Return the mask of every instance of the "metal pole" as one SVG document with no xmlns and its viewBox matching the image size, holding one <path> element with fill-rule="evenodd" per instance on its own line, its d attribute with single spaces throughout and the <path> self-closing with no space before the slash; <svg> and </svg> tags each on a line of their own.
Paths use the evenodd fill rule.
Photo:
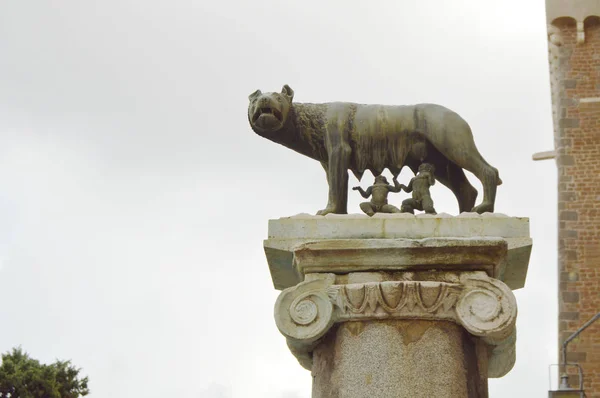
<svg viewBox="0 0 600 398">
<path fill-rule="evenodd" d="M 568 374 L 566 373 L 567 359 L 566 357 L 567 353 L 567 345 L 588 327 L 598 319 L 600 318 L 600 312 L 593 317 L 589 320 L 563 342 L 562 348 L 563 364 L 563 370 L 564 372 L 561 376 L 561 381 L 559 389 L 568 389 L 569 384 L 568 381 Z M 584 389 L 583 388 L 583 372 L 579 364 L 574 364 L 579 367 L 580 381 L 580 390 Z"/>
<path fill-rule="evenodd" d="M 600 312 L 593 317 L 589 320 L 575 332 L 571 335 L 563 342 L 562 349 L 563 365 L 567 364 L 566 354 L 567 350 L 567 345 L 575 338 L 584 330 L 594 322 L 598 319 L 600 318 Z"/>
</svg>

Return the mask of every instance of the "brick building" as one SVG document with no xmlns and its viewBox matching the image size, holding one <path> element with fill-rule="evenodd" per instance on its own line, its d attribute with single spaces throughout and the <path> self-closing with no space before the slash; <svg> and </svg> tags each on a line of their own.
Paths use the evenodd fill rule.
<svg viewBox="0 0 600 398">
<path fill-rule="evenodd" d="M 555 150 L 545 154 L 546 158 L 555 157 L 558 170 L 558 251 L 559 293 L 559 345 L 588 320 L 600 311 L 600 0 L 546 0 L 546 11 L 548 26 L 549 54 L 555 146 Z M 584 389 L 588 398 L 600 398 L 600 320 L 588 328 L 568 346 L 567 361 L 581 364 L 584 372 Z M 578 377 L 570 377 L 572 384 L 578 383 Z"/>
</svg>

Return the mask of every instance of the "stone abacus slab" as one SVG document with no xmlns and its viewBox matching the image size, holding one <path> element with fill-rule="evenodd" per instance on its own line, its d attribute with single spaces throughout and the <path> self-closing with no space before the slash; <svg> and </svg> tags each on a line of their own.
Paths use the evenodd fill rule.
<svg viewBox="0 0 600 398">
<path fill-rule="evenodd" d="M 370 270 L 373 262 L 378 270 L 398 271 L 430 269 L 437 264 L 443 264 L 443 270 L 485 270 L 489 276 L 501 280 L 514 290 L 524 287 L 532 244 L 529 234 L 529 219 L 489 213 L 481 215 L 474 213 L 463 213 L 458 216 L 446 215 L 377 214 L 373 217 L 362 215 L 339 215 L 317 216 L 303 214 L 269 221 L 268 239 L 264 241 L 264 248 L 275 288 L 281 290 L 295 285 L 304 280 L 304 274 L 319 272 L 342 273 Z M 346 245 L 350 250 L 359 250 L 356 264 L 341 264 L 336 261 L 336 253 Z M 427 256 L 419 255 L 427 252 Z M 465 249 L 469 255 L 465 256 Z"/>
</svg>

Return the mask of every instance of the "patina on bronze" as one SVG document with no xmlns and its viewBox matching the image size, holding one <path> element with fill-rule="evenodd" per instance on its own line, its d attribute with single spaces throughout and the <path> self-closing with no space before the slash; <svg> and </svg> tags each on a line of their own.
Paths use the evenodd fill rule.
<svg viewBox="0 0 600 398">
<path fill-rule="evenodd" d="M 401 211 L 396 207 L 389 204 L 387 197 L 390 192 L 400 192 L 402 185 L 398 183 L 396 177 L 393 178 L 394 186 L 389 185 L 385 176 L 380 175 L 376 177 L 373 185 L 364 190 L 359 186 L 353 187 L 352 190 L 358 190 L 361 195 L 365 198 L 369 198 L 371 195 L 371 200 L 368 202 L 364 202 L 360 204 L 361 211 L 372 217 L 375 213 L 398 213 Z"/>
<path fill-rule="evenodd" d="M 434 204 L 430 194 L 429 188 L 435 184 L 435 176 L 434 178 L 435 169 L 433 165 L 426 163 L 424 163 L 419 166 L 418 173 L 415 177 L 411 179 L 408 186 L 400 184 L 401 189 L 408 193 L 412 192 L 412 198 L 406 199 L 402 202 L 401 212 L 414 214 L 414 209 L 424 211 L 428 214 L 437 214 L 434 208 Z"/>
<path fill-rule="evenodd" d="M 501 184 L 497 169 L 489 165 L 480 154 L 475 145 L 470 127 L 458 114 L 440 105 L 426 104 L 402 106 L 368 105 L 340 102 L 317 104 L 303 103 L 292 103 L 294 91 L 286 84 L 280 93 L 262 93 L 259 89 L 249 96 L 248 118 L 252 129 L 261 136 L 321 162 L 326 171 L 329 188 L 328 205 L 317 213 L 323 215 L 330 213 L 347 214 L 348 168 L 360 180 L 365 170 L 369 170 L 375 175 L 380 175 L 386 167 L 396 178 L 405 164 L 416 174 L 419 166 L 425 162 L 435 166 L 435 178 L 453 191 L 458 201 L 460 212 L 471 211 L 480 213 L 493 212 L 497 186 Z M 484 193 L 483 202 L 474 208 L 477 192 L 466 178 L 463 169 L 470 171 L 482 182 Z"/>
</svg>

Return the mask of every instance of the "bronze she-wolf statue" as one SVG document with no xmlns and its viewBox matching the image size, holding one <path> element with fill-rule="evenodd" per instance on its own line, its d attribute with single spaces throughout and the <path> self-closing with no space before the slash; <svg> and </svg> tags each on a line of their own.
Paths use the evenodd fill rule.
<svg viewBox="0 0 600 398">
<path fill-rule="evenodd" d="M 402 106 L 368 105 L 340 102 L 317 104 L 292 102 L 294 91 L 286 84 L 281 92 L 263 93 L 258 90 L 249 96 L 248 118 L 252 129 L 259 135 L 320 162 L 326 171 L 329 188 L 328 205 L 317 213 L 323 215 L 330 213 L 347 214 L 348 168 L 360 180 L 365 170 L 370 170 L 376 177 L 387 167 L 395 178 L 404 166 L 408 166 L 415 174 L 422 163 L 432 164 L 435 169 L 435 178 L 454 192 L 458 202 L 460 212 L 493 212 L 497 186 L 502 183 L 497 170 L 486 162 L 475 145 L 470 127 L 458 114 L 440 105 L 426 104 Z M 470 171 L 481 181 L 484 193 L 482 203 L 475 207 L 477 192 L 465 176 L 463 169 Z"/>
</svg>

